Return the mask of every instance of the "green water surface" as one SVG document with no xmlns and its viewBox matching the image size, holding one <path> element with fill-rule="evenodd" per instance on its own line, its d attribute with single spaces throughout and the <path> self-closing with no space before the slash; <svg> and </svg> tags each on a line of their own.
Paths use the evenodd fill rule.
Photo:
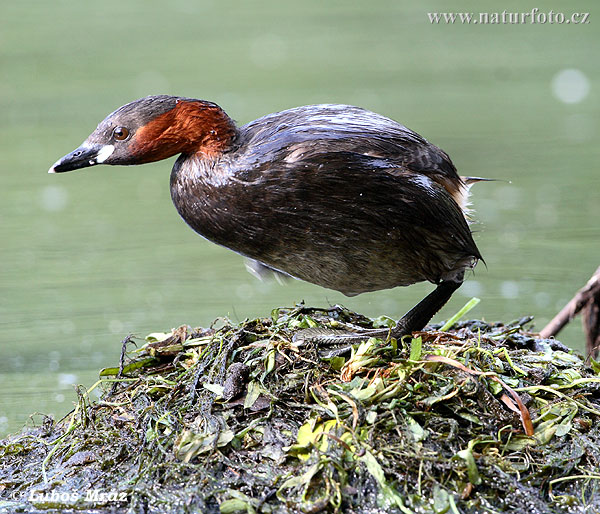
<svg viewBox="0 0 600 514">
<path fill-rule="evenodd" d="M 398 317 L 432 289 L 426 284 L 347 298 L 339 293 L 294 280 L 286 285 L 259 282 L 245 271 L 241 257 L 200 238 L 180 220 L 170 201 L 168 183 L 173 159 L 139 167 L 99 167 L 57 176 L 45 172 L 58 157 L 74 149 L 110 111 L 129 101 L 150 94 L 165 93 L 217 101 L 240 124 L 267 113 L 304 104 L 328 102 L 356 104 L 393 117 L 448 151 L 462 174 L 500 179 L 474 186 L 475 237 L 488 266 L 481 264 L 435 320 L 447 319 L 474 294 L 483 300 L 470 316 L 506 321 L 533 313 L 539 330 L 600 265 L 599 93 L 600 18 L 594 1 L 572 3 L 544 2 L 543 10 L 591 12 L 588 24 L 461 25 L 431 24 L 426 13 L 440 11 L 499 11 L 493 3 L 428 1 L 419 3 L 390 1 L 220 2 L 151 0 L 68 2 L 5 2 L 0 19 L 0 355 L 0 435 L 20 428 L 34 411 L 62 416 L 73 406 L 75 384 L 92 385 L 99 368 L 117 363 L 121 339 L 132 332 L 140 336 L 184 324 L 207 326 L 216 316 L 227 315 L 234 320 L 269 314 L 272 307 L 301 301 L 320 306 L 341 302 L 366 314 Z M 573 348 L 583 349 L 582 330 L 576 320 L 560 338 Z M 500 7 L 517 13 L 531 8 L 512 0 Z"/>
</svg>

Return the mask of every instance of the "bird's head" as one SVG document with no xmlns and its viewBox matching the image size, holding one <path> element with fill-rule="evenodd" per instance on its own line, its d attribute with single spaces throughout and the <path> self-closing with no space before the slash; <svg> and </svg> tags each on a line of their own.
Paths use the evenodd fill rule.
<svg viewBox="0 0 600 514">
<path fill-rule="evenodd" d="M 230 146 L 236 134 L 235 124 L 220 107 L 213 103 L 194 99 L 162 95 L 146 97 L 124 105 L 105 118 L 91 135 L 75 150 L 61 158 L 49 169 L 49 173 L 59 173 L 101 164 L 120 165 L 133 165 L 157 161 L 182 153 L 200 153 L 209 158 L 220 154 Z"/>
</svg>

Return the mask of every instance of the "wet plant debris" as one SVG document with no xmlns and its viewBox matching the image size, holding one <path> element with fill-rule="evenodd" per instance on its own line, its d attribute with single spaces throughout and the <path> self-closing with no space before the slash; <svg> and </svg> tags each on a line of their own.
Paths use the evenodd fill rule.
<svg viewBox="0 0 600 514">
<path fill-rule="evenodd" d="M 0 512 L 101 512 L 310 513 L 323 512 L 358 513 L 584 513 L 600 512 L 600 364 L 593 360 L 590 365 L 556 340 L 543 340 L 527 330 L 530 317 L 509 324 L 468 321 L 436 326 L 402 340 L 372 338 L 331 352 L 309 339 L 293 336 L 305 329 L 352 330 L 393 326 L 390 318 L 370 319 L 339 306 L 323 309 L 299 306 L 275 309 L 270 316 L 234 324 L 222 318 L 209 329 L 178 328 L 166 333 L 151 333 L 144 342 L 126 337 L 119 366 L 101 370 L 99 380 L 90 390 L 78 389 L 74 411 L 58 422 L 50 420 L 0 441 Z M 92 400 L 89 393 L 98 387 L 103 391 L 100 400 Z"/>
</svg>

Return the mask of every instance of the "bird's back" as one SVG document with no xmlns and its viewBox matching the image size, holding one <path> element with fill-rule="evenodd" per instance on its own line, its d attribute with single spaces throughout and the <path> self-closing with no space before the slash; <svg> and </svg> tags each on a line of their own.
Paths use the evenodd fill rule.
<svg viewBox="0 0 600 514">
<path fill-rule="evenodd" d="M 350 152 L 385 159 L 393 166 L 398 166 L 430 175 L 455 180 L 459 179 L 455 168 L 447 154 L 410 129 L 391 119 L 370 111 L 354 106 L 334 104 L 321 104 L 291 109 L 267 115 L 241 127 L 236 158 L 247 159 L 250 163 L 262 160 L 282 159 L 289 163 L 314 156 L 324 152 Z"/>
</svg>

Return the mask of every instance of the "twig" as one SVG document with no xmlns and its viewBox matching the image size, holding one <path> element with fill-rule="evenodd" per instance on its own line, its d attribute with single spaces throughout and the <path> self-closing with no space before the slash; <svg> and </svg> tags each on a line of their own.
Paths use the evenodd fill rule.
<svg viewBox="0 0 600 514">
<path fill-rule="evenodd" d="M 136 343 L 132 340 L 134 336 L 133 334 L 128 334 L 121 342 L 121 351 L 119 365 L 119 370 L 117 374 L 116 378 L 121 378 L 124 370 L 127 347 L 128 344 L 131 343 L 135 344 Z M 115 382 L 112 387 L 110 393 L 111 396 L 115 394 L 118 383 Z"/>
<path fill-rule="evenodd" d="M 587 356 L 592 358 L 597 359 L 600 352 L 600 289 L 599 287 L 591 300 L 586 304 L 582 310 L 582 316 L 583 326 L 586 337 L 586 352 Z"/>
<path fill-rule="evenodd" d="M 549 338 L 557 335 L 564 326 L 569 322 L 583 309 L 587 306 L 600 299 L 600 266 L 592 276 L 584 287 L 579 290 L 575 295 L 547 325 L 540 332 L 540 338 Z M 590 333 L 590 328 L 586 326 L 586 332 Z M 593 318 L 593 316 L 588 316 L 588 318 Z M 596 332 L 599 330 L 596 327 Z M 592 338 L 588 337 L 588 340 Z"/>
</svg>

